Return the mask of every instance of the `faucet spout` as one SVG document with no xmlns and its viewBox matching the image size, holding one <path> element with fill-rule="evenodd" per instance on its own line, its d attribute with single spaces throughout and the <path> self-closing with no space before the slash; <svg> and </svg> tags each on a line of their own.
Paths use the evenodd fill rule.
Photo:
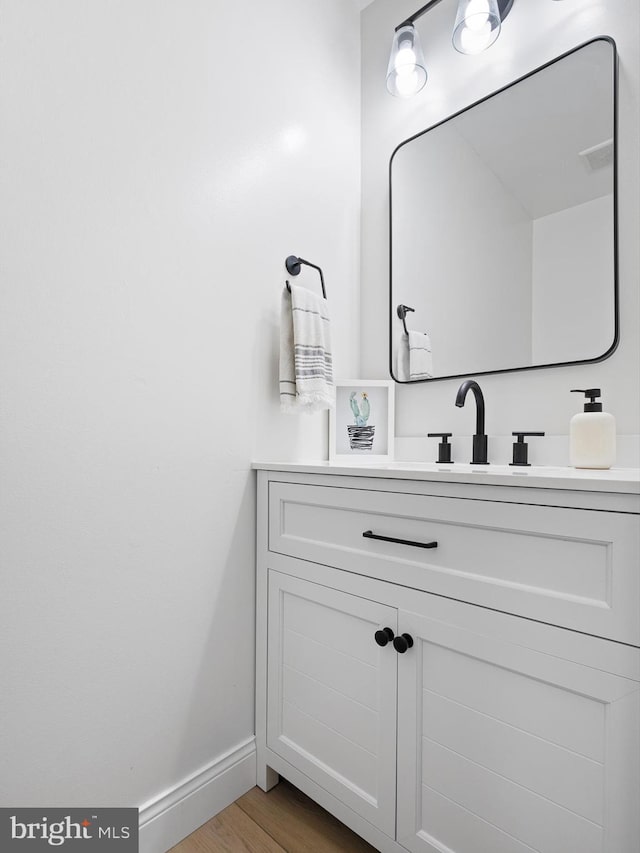
<svg viewBox="0 0 640 853">
<path fill-rule="evenodd" d="M 458 407 L 464 407 L 467 394 L 470 390 L 473 392 L 476 404 L 476 432 L 473 438 L 473 443 L 472 464 L 489 464 L 487 460 L 488 441 L 485 431 L 485 406 L 484 397 L 481 389 L 477 382 L 473 380 L 465 380 L 459 387 L 456 397 L 455 405 Z"/>
</svg>

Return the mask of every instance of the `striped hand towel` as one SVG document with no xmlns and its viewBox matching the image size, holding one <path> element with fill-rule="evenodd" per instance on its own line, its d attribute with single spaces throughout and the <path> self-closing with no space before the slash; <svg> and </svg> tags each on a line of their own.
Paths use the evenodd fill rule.
<svg viewBox="0 0 640 853">
<path fill-rule="evenodd" d="M 401 382 L 407 382 L 410 378 L 410 356 L 409 339 L 408 334 L 402 333 L 398 342 L 396 353 L 396 371 L 395 375 L 397 380 Z"/>
<path fill-rule="evenodd" d="M 431 341 L 429 335 L 417 331 L 409 330 L 409 376 L 410 380 L 433 378 L 433 367 Z"/>
<path fill-rule="evenodd" d="M 335 404 L 335 390 L 333 385 L 329 319 L 326 300 L 301 286 L 291 285 L 291 292 L 285 287 L 283 291 L 281 307 L 280 362 L 280 388 L 281 410 L 288 412 L 311 412 L 332 408 Z"/>
</svg>

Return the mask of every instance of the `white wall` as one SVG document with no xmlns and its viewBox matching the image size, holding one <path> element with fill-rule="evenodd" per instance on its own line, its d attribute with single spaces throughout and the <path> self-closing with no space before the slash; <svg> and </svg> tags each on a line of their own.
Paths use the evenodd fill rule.
<svg viewBox="0 0 640 853">
<path fill-rule="evenodd" d="M 293 252 L 323 264 L 335 322 L 334 347 L 339 371 L 357 373 L 359 242 L 359 11 L 345 0 L 274 0 L 241 8 L 231 0 L 0 0 L 0 315 L 2 587 L 0 593 L 0 647 L 2 655 L 0 803 L 7 805 L 137 805 L 174 785 L 254 733 L 254 495 L 249 464 L 253 456 L 293 457 L 326 455 L 326 417 L 281 417 L 277 400 L 277 326 L 284 257 Z M 317 288 L 316 273 L 300 278 Z"/>
<path fill-rule="evenodd" d="M 487 401 L 487 429 L 489 434 L 505 436 L 515 429 L 540 429 L 566 438 L 570 416 L 580 408 L 577 398 L 568 391 L 573 387 L 601 386 L 606 409 L 616 415 L 620 434 L 640 433 L 638 389 L 640 383 L 639 296 L 640 261 L 637 235 L 640 230 L 639 139 L 639 100 L 640 66 L 638 35 L 640 8 L 636 0 L 562 0 L 516 0 L 497 43 L 480 56 L 459 55 L 451 46 L 451 30 L 455 14 L 456 0 L 445 0 L 418 22 L 430 76 L 425 88 L 414 99 L 394 99 L 387 94 L 384 81 L 393 28 L 418 7 L 414 0 L 376 0 L 362 12 L 362 140 L 363 144 L 362 207 L 362 374 L 366 377 L 383 377 L 387 374 L 388 226 L 387 174 L 389 157 L 398 143 L 569 49 L 593 37 L 608 33 L 616 40 L 620 54 L 619 153 L 620 346 L 611 358 L 598 364 L 486 376 L 480 381 Z M 454 458 L 467 462 L 470 450 L 468 436 L 474 428 L 472 405 L 460 410 L 454 407 L 457 379 L 397 388 L 396 431 L 400 437 L 424 436 L 428 431 L 454 431 Z M 552 461 L 545 453 L 552 443 L 543 438 L 532 444 L 532 461 L 542 463 Z M 490 459 L 507 462 L 510 439 L 498 459 L 494 455 L 500 443 L 490 444 Z M 426 459 L 436 458 L 431 440 L 422 447 Z"/>
<path fill-rule="evenodd" d="M 614 335 L 613 288 L 613 255 L 612 196 L 608 195 L 535 219 L 533 223 L 532 349 L 534 362 L 541 364 L 593 358 L 606 352 L 612 344 Z"/>
</svg>

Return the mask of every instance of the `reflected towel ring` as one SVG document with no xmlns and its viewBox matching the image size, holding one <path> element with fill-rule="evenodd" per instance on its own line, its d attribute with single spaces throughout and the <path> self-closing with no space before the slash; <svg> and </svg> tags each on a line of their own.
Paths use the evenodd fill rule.
<svg viewBox="0 0 640 853">
<path fill-rule="evenodd" d="M 406 314 L 409 312 L 415 312 L 414 308 L 401 304 L 397 305 L 397 316 L 401 319 L 403 326 L 405 334 L 409 335 L 408 334 L 408 330 L 406 324 Z"/>
<path fill-rule="evenodd" d="M 299 275 L 301 269 L 301 265 L 306 265 L 315 269 L 319 272 L 323 296 L 326 301 L 327 297 L 322 269 L 318 266 L 300 257 L 291 255 L 286 258 L 285 266 L 290 275 L 295 276 Z M 287 280 L 286 285 L 288 290 L 291 290 L 289 282 Z"/>
</svg>

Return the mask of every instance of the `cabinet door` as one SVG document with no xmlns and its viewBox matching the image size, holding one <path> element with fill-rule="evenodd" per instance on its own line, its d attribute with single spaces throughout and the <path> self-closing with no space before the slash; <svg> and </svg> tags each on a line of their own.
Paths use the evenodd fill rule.
<svg viewBox="0 0 640 853">
<path fill-rule="evenodd" d="M 377 630 L 387 627 L 396 630 L 397 609 L 270 570 L 269 577 L 267 736 L 267 746 L 385 833 L 393 837 L 395 833 L 396 708 L 397 655 L 391 642 L 381 648 L 373 638 Z"/>
<path fill-rule="evenodd" d="M 640 849 L 638 822 L 639 684 L 633 681 L 563 659 L 560 640 L 556 654 L 544 653 L 519 639 L 516 619 L 507 633 L 473 632 L 462 629 L 468 605 L 458 604 L 460 619 L 451 620 L 456 607 L 447 601 L 447 617 L 438 619 L 440 605 L 434 598 L 432 618 L 399 611 L 399 630 L 413 636 L 415 645 L 398 659 L 398 842 L 415 853 L 605 853 L 633 853 Z M 540 624 L 540 632 L 551 630 Z"/>
</svg>

